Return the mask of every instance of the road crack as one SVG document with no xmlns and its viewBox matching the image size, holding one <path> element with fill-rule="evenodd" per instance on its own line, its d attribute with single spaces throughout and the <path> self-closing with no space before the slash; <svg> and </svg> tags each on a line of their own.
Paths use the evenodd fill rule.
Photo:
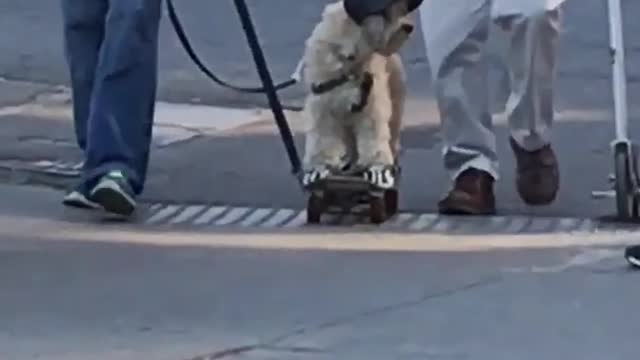
<svg viewBox="0 0 640 360">
<path fill-rule="evenodd" d="M 226 349 L 221 350 L 216 352 L 205 355 L 201 355 L 190 359 L 191 360 L 216 360 L 228 357 L 237 356 L 249 352 L 253 351 L 258 349 L 260 345 L 256 344 L 257 345 L 250 345 L 234 347 Z"/>
<path fill-rule="evenodd" d="M 322 323 L 314 326 L 304 327 L 299 328 L 279 336 L 266 343 L 272 345 L 278 344 L 297 336 L 306 335 L 324 330 L 359 321 L 365 319 L 385 314 L 416 307 L 421 306 L 431 301 L 456 295 L 495 284 L 503 280 L 500 275 L 495 275 L 490 277 L 467 284 L 463 286 L 434 293 L 428 293 L 416 299 L 396 303 L 366 310 L 358 313 Z"/>
<path fill-rule="evenodd" d="M 262 344 L 253 344 L 255 345 L 250 345 L 234 347 L 222 350 L 206 355 L 201 355 L 189 360 L 219 360 L 219 359 L 235 357 L 247 353 L 259 351 L 264 351 L 278 353 L 288 353 L 296 355 L 300 355 L 323 354 L 328 352 L 320 348 L 296 346 L 278 346 Z"/>
<path fill-rule="evenodd" d="M 314 347 L 294 346 L 280 345 L 284 342 L 293 338 L 304 335 L 308 335 L 377 316 L 424 305 L 431 301 L 457 295 L 496 284 L 503 280 L 502 276 L 498 275 L 495 275 L 458 287 L 441 291 L 434 293 L 426 293 L 416 299 L 399 302 L 370 309 L 350 315 L 321 323 L 316 325 L 301 327 L 285 333 L 265 342 L 228 348 L 205 355 L 197 356 L 188 360 L 216 360 L 235 357 L 251 352 L 262 351 L 286 353 L 301 355 L 314 355 L 331 353 L 328 350 Z"/>
</svg>

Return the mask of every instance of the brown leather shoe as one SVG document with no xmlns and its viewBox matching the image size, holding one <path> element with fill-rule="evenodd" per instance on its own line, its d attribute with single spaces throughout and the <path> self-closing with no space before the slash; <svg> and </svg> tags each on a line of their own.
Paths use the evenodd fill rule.
<svg viewBox="0 0 640 360">
<path fill-rule="evenodd" d="M 455 215 L 488 215 L 495 214 L 495 198 L 493 190 L 494 179 L 488 172 L 472 168 L 461 173 L 455 181 L 454 187 L 444 199 L 439 202 L 438 206 L 440 214 Z"/>
<path fill-rule="evenodd" d="M 534 206 L 547 205 L 553 202 L 556 198 L 559 187 L 559 170 L 557 160 L 554 152 L 549 144 L 540 149 L 535 151 L 526 151 L 517 144 L 513 138 L 510 138 L 510 143 L 516 159 L 517 163 L 516 185 L 519 195 L 526 204 Z"/>
</svg>

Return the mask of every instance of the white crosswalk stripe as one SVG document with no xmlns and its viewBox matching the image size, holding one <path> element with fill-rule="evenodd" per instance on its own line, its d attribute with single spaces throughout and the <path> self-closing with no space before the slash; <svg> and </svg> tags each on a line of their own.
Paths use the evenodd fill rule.
<svg viewBox="0 0 640 360">
<path fill-rule="evenodd" d="M 182 206 L 174 205 L 168 205 L 156 213 L 150 218 L 145 222 L 149 224 L 154 224 L 159 223 L 166 220 L 176 213 L 178 212 L 181 207 Z"/>
<path fill-rule="evenodd" d="M 229 208 L 225 207 L 212 207 L 204 213 L 194 220 L 193 224 L 196 225 L 204 225 L 208 224 L 223 213 Z"/>
<path fill-rule="evenodd" d="M 228 213 L 221 218 L 215 221 L 215 225 L 222 226 L 233 224 L 241 218 L 251 210 L 250 208 L 246 208 L 242 207 L 243 208 L 235 208 L 231 209 Z"/>
<path fill-rule="evenodd" d="M 273 228 L 278 226 L 291 217 L 296 212 L 290 209 L 281 209 L 276 212 L 267 220 L 262 223 L 261 227 L 268 228 Z"/>
<path fill-rule="evenodd" d="M 504 230 L 507 233 L 517 233 L 523 231 L 523 230 L 527 225 L 529 221 L 529 219 L 524 217 L 518 216 L 519 217 L 514 217 L 509 220 Z"/>
<path fill-rule="evenodd" d="M 247 217 L 243 220 L 240 222 L 240 226 L 244 227 L 248 227 L 253 226 L 257 224 L 266 218 L 273 210 L 271 209 L 257 209 Z"/>
<path fill-rule="evenodd" d="M 417 217 L 413 214 L 397 214 L 391 221 L 384 225 L 391 227 L 399 227 L 406 224 L 408 222 Z"/>
<path fill-rule="evenodd" d="M 283 225 L 283 228 L 294 228 L 302 226 L 306 223 L 306 211 L 301 211 L 292 219 L 287 222 Z"/>
<path fill-rule="evenodd" d="M 430 214 L 426 214 L 418 217 L 414 222 L 409 225 L 409 230 L 416 231 L 420 231 L 425 229 L 430 226 L 436 221 L 437 221 L 438 217 L 437 215 Z"/>
<path fill-rule="evenodd" d="M 193 206 L 188 206 L 181 211 L 178 215 L 169 221 L 170 224 L 181 224 L 186 222 L 198 214 L 207 207 L 200 205 L 195 205 Z"/>
</svg>

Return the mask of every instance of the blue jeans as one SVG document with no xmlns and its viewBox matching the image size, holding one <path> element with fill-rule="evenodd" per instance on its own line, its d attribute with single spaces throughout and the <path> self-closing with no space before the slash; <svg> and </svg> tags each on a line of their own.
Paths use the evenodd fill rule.
<svg viewBox="0 0 640 360">
<path fill-rule="evenodd" d="M 135 193 L 140 194 L 143 190 L 148 166 L 157 86 L 159 25 L 161 17 L 162 0 L 62 0 L 65 46 L 71 79 L 75 130 L 78 144 L 85 154 L 83 184 L 87 189 L 93 187 L 102 176 L 113 170 L 121 170 L 128 179 Z"/>
</svg>

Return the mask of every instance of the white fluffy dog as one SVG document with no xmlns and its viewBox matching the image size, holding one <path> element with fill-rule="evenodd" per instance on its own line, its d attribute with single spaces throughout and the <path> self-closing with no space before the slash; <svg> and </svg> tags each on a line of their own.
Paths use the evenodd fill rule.
<svg viewBox="0 0 640 360">
<path fill-rule="evenodd" d="M 397 0 L 381 14 L 369 16 L 359 25 L 347 15 L 342 1 L 327 5 L 320 21 L 307 41 L 303 59 L 304 81 L 311 90 L 305 102 L 305 114 L 308 121 L 304 162 L 304 182 L 307 187 L 333 173 L 344 171 L 348 166 L 354 171 L 363 171 L 366 179 L 381 188 L 394 187 L 394 167 L 399 146 L 399 138 L 405 98 L 405 77 L 403 65 L 396 52 L 406 41 L 414 27 L 409 19 L 406 0 Z"/>
</svg>

